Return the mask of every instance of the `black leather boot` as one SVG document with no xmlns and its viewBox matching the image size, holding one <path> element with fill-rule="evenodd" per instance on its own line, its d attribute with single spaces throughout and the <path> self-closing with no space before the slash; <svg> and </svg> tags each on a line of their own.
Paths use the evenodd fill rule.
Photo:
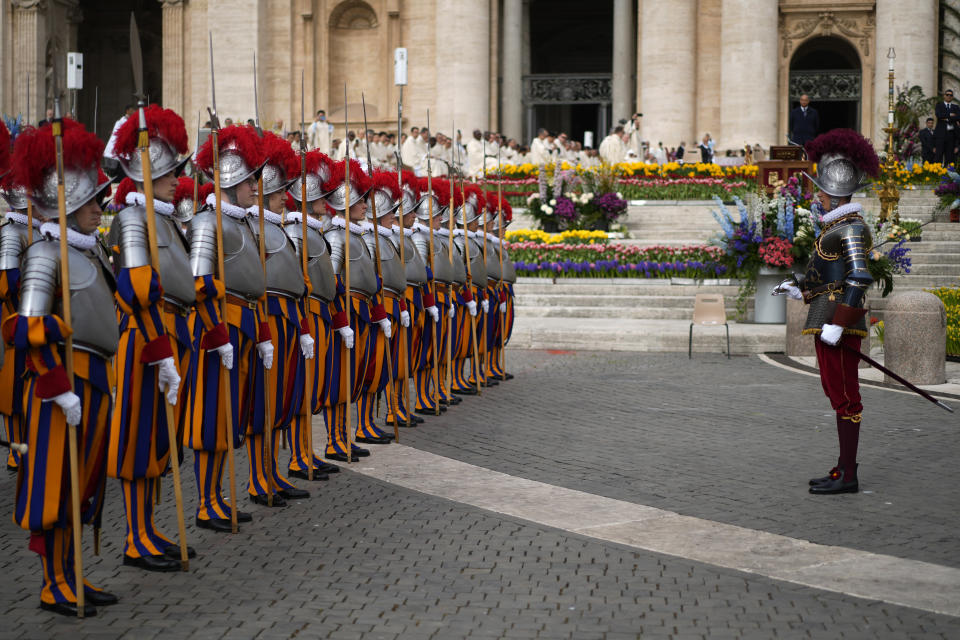
<svg viewBox="0 0 960 640">
<path fill-rule="evenodd" d="M 811 494 L 822 495 L 827 495 L 845 493 L 857 493 L 859 489 L 857 474 L 858 465 L 855 465 L 852 473 L 850 479 L 846 479 L 846 471 L 842 468 L 838 469 L 839 472 L 836 478 L 832 478 L 826 482 L 812 486 L 808 489 Z"/>
</svg>

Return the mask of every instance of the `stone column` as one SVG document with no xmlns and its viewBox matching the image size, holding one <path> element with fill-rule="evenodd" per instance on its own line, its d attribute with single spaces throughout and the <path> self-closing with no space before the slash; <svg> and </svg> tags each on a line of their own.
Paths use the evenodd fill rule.
<svg viewBox="0 0 960 640">
<path fill-rule="evenodd" d="M 875 111 L 873 140 L 879 144 L 887 138 L 882 130 L 887 124 L 888 98 L 888 63 L 887 54 L 890 47 L 896 48 L 895 69 L 895 86 L 920 85 L 927 97 L 936 96 L 937 88 L 936 74 L 938 67 L 937 35 L 938 0 L 916 0 L 910 3 L 909 11 L 904 11 L 904 5 L 896 0 L 876 0 L 876 47 L 874 83 Z"/>
<path fill-rule="evenodd" d="M 37 124 L 45 112 L 45 54 L 46 32 L 46 5 L 38 0 L 14 0 L 13 5 L 13 49 L 18 53 L 14 56 L 15 112 L 24 113 L 28 123 Z M 30 79 L 30 113 L 27 113 L 27 73 Z"/>
<path fill-rule="evenodd" d="M 162 0 L 162 26 L 163 92 L 162 101 L 164 106 L 179 113 L 184 114 L 184 0 Z"/>
<path fill-rule="evenodd" d="M 502 63 L 501 110 L 500 129 L 505 136 L 521 140 L 523 111 L 522 92 L 523 0 L 504 0 L 503 5 L 501 59 Z"/>
<path fill-rule="evenodd" d="M 665 147 L 676 146 L 683 139 L 689 143 L 693 138 L 696 113 L 696 56 L 677 53 L 681 51 L 692 51 L 696 49 L 697 0 L 675 0 L 669 3 L 657 2 L 644 2 L 642 6 L 642 29 L 640 37 L 640 51 L 642 72 L 640 92 L 645 102 L 639 108 L 644 114 L 644 136 L 653 146 L 661 140 Z M 614 118 L 627 117 L 631 114 L 618 115 L 615 110 Z"/>
<path fill-rule="evenodd" d="M 490 67 L 489 44 L 489 0 L 473 0 L 469 3 L 456 0 L 437 0 L 436 41 L 438 54 L 436 58 L 437 107 L 436 120 L 431 109 L 431 125 L 434 130 L 455 136 L 457 131 L 450 131 L 452 124 L 463 132 L 465 141 L 470 139 L 470 132 L 475 128 L 484 129 L 489 121 L 489 85 Z"/>
<path fill-rule="evenodd" d="M 633 65 L 632 39 L 634 21 L 632 10 L 632 4 L 630 0 L 614 0 L 613 25 L 612 105 L 613 117 L 614 122 L 632 116 L 633 92 L 631 78 L 631 69 Z M 608 132 L 598 132 L 598 139 L 602 139 Z"/>
<path fill-rule="evenodd" d="M 722 5 L 720 40 L 721 44 L 721 131 L 713 134 L 717 142 L 717 151 L 742 148 L 745 143 L 760 143 L 764 148 L 775 142 L 777 134 L 778 64 L 777 46 L 778 34 L 778 3 L 767 0 L 723 0 Z M 711 108 L 710 104 L 701 108 Z"/>
</svg>

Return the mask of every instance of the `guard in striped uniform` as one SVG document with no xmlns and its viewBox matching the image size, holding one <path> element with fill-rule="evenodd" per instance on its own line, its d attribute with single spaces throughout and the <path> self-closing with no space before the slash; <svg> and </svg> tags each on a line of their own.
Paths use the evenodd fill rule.
<svg viewBox="0 0 960 640">
<path fill-rule="evenodd" d="M 495 300 L 499 301 L 498 314 L 491 314 L 493 325 L 490 333 L 493 337 L 489 345 L 490 355 L 487 359 L 488 378 L 502 381 L 512 379 L 513 375 L 504 371 L 501 366 L 503 349 L 511 334 L 514 319 L 513 306 L 513 286 L 516 281 L 516 274 L 513 262 L 506 248 L 500 244 L 500 219 L 497 196 L 491 193 L 487 195 L 488 231 L 487 239 L 494 252 L 488 254 L 488 261 L 495 263 L 499 270 L 502 253 L 502 287 L 499 281 L 491 284 L 496 292 Z M 504 234 L 507 226 L 512 222 L 512 207 L 504 197 L 499 203 L 502 213 Z M 503 333 L 501 333 L 501 320 L 499 316 L 503 316 Z"/>
<path fill-rule="evenodd" d="M 230 508 L 222 496 L 221 483 L 228 447 L 239 448 L 250 419 L 251 399 L 256 390 L 253 383 L 254 367 L 272 365 L 273 349 L 267 324 L 262 320 L 260 303 L 265 293 L 265 279 L 247 209 L 256 202 L 257 190 L 256 172 L 262 164 L 257 133 L 250 127 L 234 125 L 219 132 L 219 164 L 222 195 L 221 201 L 225 271 L 222 282 L 215 278 L 217 267 L 217 228 L 214 193 L 206 198 L 207 208 L 196 215 L 190 223 L 191 267 L 198 295 L 194 338 L 199 341 L 195 384 L 189 389 L 190 419 L 184 443 L 193 449 L 199 497 L 196 518 L 198 526 L 222 532 L 231 532 Z M 197 152 L 197 166 L 210 178 L 213 173 L 213 153 L 211 136 Z M 224 368 L 229 371 L 229 395 L 225 399 L 220 396 L 220 376 L 225 375 Z M 226 295 L 227 317 L 221 319 L 218 297 Z M 227 424 L 223 402 L 231 402 L 232 424 Z M 238 509 L 237 522 L 249 522 L 253 517 Z"/>
<path fill-rule="evenodd" d="M 59 224 L 47 222 L 39 228 L 43 238 L 29 246 L 22 261 L 19 306 L 3 325 L 4 338 L 25 352 L 27 373 L 23 396 L 23 438 L 29 447 L 19 471 L 14 519 L 17 524 L 31 533 L 30 549 L 40 554 L 42 562 L 41 607 L 64 615 L 77 615 L 77 585 L 73 561 L 74 551 L 72 528 L 88 522 L 99 528 L 107 460 L 107 432 L 112 406 L 113 371 L 108 362 L 117 349 L 119 335 L 114 308 L 115 283 L 106 256 L 95 235 L 102 215 L 96 198 L 110 183 L 98 181 L 98 166 L 104 143 L 75 121 L 63 119 L 63 157 L 68 233 L 67 238 L 73 324 L 70 328 L 63 323 L 60 293 Z M 24 186 L 37 209 L 48 219 L 58 216 L 56 156 L 51 125 L 27 130 L 16 139 L 15 182 Z M 68 443 L 68 424 L 77 426 L 80 464 L 78 470 L 82 523 L 71 521 Z M 117 603 L 117 597 L 85 584 L 85 616 L 96 614 L 96 606 Z M 73 380 L 67 377 L 63 342 L 68 332 L 73 333 Z"/>
<path fill-rule="evenodd" d="M 456 229 L 454 242 L 463 260 L 467 262 L 469 249 L 470 274 L 471 280 L 465 287 L 474 303 L 468 310 L 469 314 L 476 318 L 477 356 L 482 353 L 483 324 L 485 320 L 488 303 L 485 292 L 487 278 L 482 246 L 477 239 L 478 220 L 484 215 L 485 203 L 480 188 L 475 185 L 464 185 L 462 204 L 457 211 L 456 221 L 460 228 Z M 470 318 L 465 318 L 462 343 L 457 358 L 454 362 L 453 392 L 462 395 L 476 395 L 476 371 L 480 372 L 481 384 L 486 386 L 486 380 L 478 363 L 474 363 L 473 335 Z M 469 371 L 465 373 L 464 368 L 467 362 L 470 358 Z"/>
<path fill-rule="evenodd" d="M 468 312 L 476 313 L 476 304 L 468 287 L 464 258 L 450 236 L 449 222 L 463 202 L 460 188 L 452 188 L 448 181 L 440 181 L 439 185 L 435 185 L 444 207 L 441 217 L 440 226 L 435 233 L 439 235 L 441 259 L 449 262 L 452 267 L 452 281 L 445 297 L 441 292 L 438 301 L 447 305 L 448 319 L 444 338 L 449 344 L 443 343 L 444 351 L 440 352 L 441 369 L 440 375 L 439 401 L 441 405 L 450 406 L 459 404 L 461 399 L 452 393 L 453 379 L 453 369 L 469 332 L 469 321 L 467 316 Z M 451 355 L 449 362 L 446 356 L 447 347 Z"/>
</svg>

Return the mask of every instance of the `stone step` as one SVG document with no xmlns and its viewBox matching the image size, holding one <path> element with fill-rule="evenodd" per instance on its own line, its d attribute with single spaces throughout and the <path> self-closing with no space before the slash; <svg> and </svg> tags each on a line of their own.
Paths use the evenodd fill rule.
<svg viewBox="0 0 960 640">
<path fill-rule="evenodd" d="M 914 242 L 909 242 L 905 245 L 911 249 L 911 254 L 915 253 L 938 254 L 947 254 L 960 253 L 960 239 L 956 240 L 928 240 L 925 235 L 923 239 L 920 243 Z M 889 250 L 893 243 L 883 245 L 882 250 Z"/>
<path fill-rule="evenodd" d="M 579 318 L 527 317 L 517 316 L 510 345 L 515 348 L 667 352 L 682 352 L 688 349 L 689 322 L 684 320 L 633 319 L 615 318 L 595 318 L 586 323 Z M 773 351 L 782 352 L 785 348 L 785 326 L 729 323 L 732 354 L 759 353 Z M 726 349 L 725 330 L 723 326 L 708 327 L 696 326 L 693 332 L 693 350 L 697 352 L 719 352 Z"/>
<path fill-rule="evenodd" d="M 945 231 L 929 230 L 925 228 L 922 234 L 922 242 L 931 241 L 960 241 L 960 230 L 954 231 Z"/>
<path fill-rule="evenodd" d="M 960 279 L 956 276 L 948 276 L 918 275 L 913 273 L 905 275 L 898 275 L 894 276 L 895 291 L 905 289 L 917 289 L 934 288 L 950 286 L 960 286 Z"/>
<path fill-rule="evenodd" d="M 947 222 L 932 222 L 923 227 L 924 238 L 928 231 L 943 231 L 956 233 L 959 238 L 960 236 L 960 224 Z"/>
<path fill-rule="evenodd" d="M 692 310 L 695 302 L 695 296 L 663 295 L 616 295 L 528 294 L 518 291 L 516 297 L 516 307 L 558 307 L 564 309 L 572 309 L 582 307 L 595 307 L 608 309 L 663 308 L 678 308 Z M 726 295 L 725 300 L 730 301 L 731 297 Z"/>
<path fill-rule="evenodd" d="M 917 250 L 917 247 L 924 246 L 911 243 L 911 251 L 908 255 L 914 265 L 923 264 L 960 264 L 960 253 L 953 252 L 943 253 L 921 252 Z"/>
<path fill-rule="evenodd" d="M 960 276 L 960 264 L 937 264 L 919 263 L 915 260 L 911 267 L 909 275 L 914 275 L 923 276 L 927 275 L 932 276 Z"/>
<path fill-rule="evenodd" d="M 516 295 L 533 294 L 562 295 L 566 294 L 604 296 L 612 295 L 629 296 L 659 296 L 692 297 L 699 293 L 719 293 L 725 295 L 736 295 L 740 283 L 718 285 L 712 284 L 706 285 L 671 284 L 668 279 L 613 279 L 567 278 L 559 279 L 553 284 L 549 279 L 531 278 L 520 278 L 515 288 Z"/>
<path fill-rule="evenodd" d="M 644 305 L 619 307 L 599 306 L 573 306 L 569 307 L 551 306 L 529 306 L 519 304 L 515 307 L 517 318 L 523 317 L 528 318 L 534 317 L 599 318 L 658 319 L 691 320 L 693 312 L 693 299 L 688 306 L 680 307 L 650 306 Z M 728 316 L 732 315 L 733 309 L 728 310 Z"/>
</svg>

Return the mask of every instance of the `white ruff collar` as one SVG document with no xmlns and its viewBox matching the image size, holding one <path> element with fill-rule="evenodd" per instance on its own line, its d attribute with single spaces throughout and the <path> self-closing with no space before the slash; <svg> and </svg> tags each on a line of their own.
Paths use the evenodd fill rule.
<svg viewBox="0 0 960 640">
<path fill-rule="evenodd" d="M 434 233 L 440 235 L 444 237 L 449 237 L 450 233 L 448 228 L 443 227 L 443 228 L 438 229 L 434 230 Z"/>
<path fill-rule="evenodd" d="M 862 210 L 862 205 L 859 203 L 855 203 L 851 202 L 840 206 L 827 213 L 822 216 L 821 220 L 824 224 L 828 224 L 844 216 L 854 213 L 860 213 Z"/>
<path fill-rule="evenodd" d="M 264 208 L 263 213 L 264 220 L 281 226 L 283 222 L 282 216 Z M 255 205 L 247 209 L 247 212 L 255 218 L 259 217 L 259 205 Z"/>
<path fill-rule="evenodd" d="M 382 237 L 388 238 L 392 238 L 394 234 L 393 233 L 393 229 L 391 226 L 390 228 L 382 226 L 378 224 L 376 228 L 378 233 Z"/>
<path fill-rule="evenodd" d="M 82 234 L 68 227 L 67 230 L 67 243 L 76 249 L 89 251 L 95 248 L 97 243 L 97 238 L 95 234 Z M 60 230 L 59 223 L 47 222 L 40 225 L 40 232 L 53 238 L 60 239 Z"/>
<path fill-rule="evenodd" d="M 166 216 L 170 216 L 174 213 L 175 209 L 173 204 L 161 201 L 154 198 L 154 211 L 159 214 Z M 144 194 L 139 192 L 131 192 L 126 195 L 125 201 L 127 205 L 146 207 L 146 199 Z"/>
<path fill-rule="evenodd" d="M 358 235 L 362 235 L 365 232 L 370 230 L 370 224 L 365 222 L 360 224 L 350 222 L 350 232 Z M 336 217 L 331 219 L 331 226 L 340 229 L 344 229 L 346 226 L 346 222 L 344 218 Z"/>
<path fill-rule="evenodd" d="M 413 230 L 424 233 L 429 233 L 429 228 L 421 223 L 417 221 L 415 221 L 412 227 Z"/>
<path fill-rule="evenodd" d="M 242 220 L 246 218 L 248 214 L 247 210 L 241 207 L 229 203 L 221 198 L 221 212 L 235 219 Z M 214 192 L 208 195 L 206 200 L 206 204 L 214 208 L 216 204 L 216 196 Z"/>
<path fill-rule="evenodd" d="M 454 236 L 456 237 L 460 237 L 464 236 L 464 230 L 459 228 L 458 228 L 454 230 Z"/>
<path fill-rule="evenodd" d="M 27 215 L 10 211 L 5 214 L 7 219 L 25 226 L 27 225 L 28 219 Z M 43 222 L 36 217 L 32 220 L 34 228 L 40 228 Z"/>
<path fill-rule="evenodd" d="M 408 227 L 404 227 L 403 230 L 403 234 L 407 237 L 411 237 L 414 231 L 413 229 Z M 396 231 L 399 232 L 401 228 L 397 227 L 396 226 Z"/>
<path fill-rule="evenodd" d="M 308 215 L 307 218 L 307 226 L 321 232 L 323 231 L 323 223 L 319 220 Z M 302 218 L 302 212 L 289 212 L 287 215 L 287 221 L 292 223 L 301 224 Z"/>
</svg>

